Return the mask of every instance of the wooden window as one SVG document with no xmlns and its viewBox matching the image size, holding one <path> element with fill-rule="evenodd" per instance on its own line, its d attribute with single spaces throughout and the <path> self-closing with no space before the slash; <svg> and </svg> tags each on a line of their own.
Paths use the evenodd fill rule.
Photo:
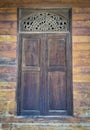
<svg viewBox="0 0 90 130">
<path fill-rule="evenodd" d="M 18 71 L 18 77 L 17 98 L 17 114 L 20 115 L 72 115 L 73 111 L 72 104 L 72 78 L 71 71 L 72 73 L 71 54 L 71 53 L 70 32 L 62 33 L 57 33 L 53 32 L 55 33 L 19 33 L 18 62 L 19 60 Z"/>
</svg>

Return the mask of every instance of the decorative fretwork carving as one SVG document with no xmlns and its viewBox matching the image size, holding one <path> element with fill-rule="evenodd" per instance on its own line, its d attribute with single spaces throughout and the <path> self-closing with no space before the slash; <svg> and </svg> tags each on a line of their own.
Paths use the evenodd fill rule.
<svg viewBox="0 0 90 130">
<path fill-rule="evenodd" d="M 63 16 L 52 13 L 45 12 L 39 13 L 40 12 L 36 13 L 37 12 L 33 13 L 32 13 L 21 21 L 21 25 L 22 31 L 37 32 L 37 31 L 41 32 L 46 31 L 50 32 L 53 31 L 68 31 L 69 29 L 68 30 L 69 26 L 69 21 L 64 17 Z"/>
</svg>

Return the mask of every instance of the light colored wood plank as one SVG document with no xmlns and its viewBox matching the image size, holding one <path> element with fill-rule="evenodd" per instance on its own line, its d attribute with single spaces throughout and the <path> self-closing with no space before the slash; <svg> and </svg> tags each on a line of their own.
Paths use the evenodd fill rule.
<svg viewBox="0 0 90 130">
<path fill-rule="evenodd" d="M 80 74 L 90 74 L 90 66 L 81 66 L 77 67 L 73 67 L 73 75 Z"/>
<path fill-rule="evenodd" d="M 73 75 L 73 81 L 76 82 L 90 82 L 90 74 L 81 74 L 77 75 Z"/>
<path fill-rule="evenodd" d="M 73 51 L 85 51 L 86 49 L 86 51 L 89 50 L 90 52 L 90 43 L 73 43 L 72 45 Z M 74 53 L 75 52 L 73 52 L 73 53 Z"/>
<path fill-rule="evenodd" d="M 7 35 L 0 35 L 0 43 L 16 43 L 17 41 L 17 36 Z"/>
<path fill-rule="evenodd" d="M 78 42 L 83 43 L 81 42 L 85 43 L 83 42 L 89 42 L 90 44 L 90 36 L 72 36 L 72 40 L 74 44 L 74 42 L 80 43 Z"/>
<path fill-rule="evenodd" d="M 17 8 L 0 8 L 0 13 L 5 13 L 3 12 L 8 13 L 17 13 Z"/>
<path fill-rule="evenodd" d="M 74 51 L 73 54 L 73 58 L 76 58 L 89 60 L 90 58 L 90 50 L 88 51 Z"/>
<path fill-rule="evenodd" d="M 76 66 L 90 66 L 90 60 L 84 59 L 73 59 L 73 67 Z"/>
</svg>

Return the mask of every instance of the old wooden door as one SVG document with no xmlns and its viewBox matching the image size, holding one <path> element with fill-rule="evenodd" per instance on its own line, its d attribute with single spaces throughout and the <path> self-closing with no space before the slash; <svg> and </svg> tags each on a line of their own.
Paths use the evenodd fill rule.
<svg viewBox="0 0 90 130">
<path fill-rule="evenodd" d="M 21 100 L 20 101 L 21 106 L 20 110 L 22 115 L 24 114 L 35 115 L 53 115 L 66 114 L 70 113 L 71 109 L 70 111 L 68 100 L 70 103 L 70 86 L 69 82 L 70 74 L 69 72 L 71 68 L 70 63 L 71 65 L 70 56 L 70 47 L 68 38 L 69 38 L 68 34 L 64 34 L 56 33 L 48 34 L 50 33 L 44 34 L 45 33 L 41 34 L 31 34 L 25 35 L 21 34 L 20 46 L 21 50 L 20 62 L 21 70 L 21 79 L 20 83 L 21 89 L 20 96 Z"/>
<path fill-rule="evenodd" d="M 72 70 L 71 63 L 71 44 L 70 40 L 69 23 L 68 19 L 69 15 L 69 10 L 65 9 L 64 10 L 60 9 L 48 10 L 50 9 L 44 10 L 45 9 L 39 10 L 22 9 L 20 10 L 19 35 L 19 39 L 18 64 L 19 62 L 18 71 L 18 79 L 17 100 L 17 111 L 18 115 L 71 115 L 72 113 L 72 87 L 71 74 Z"/>
</svg>

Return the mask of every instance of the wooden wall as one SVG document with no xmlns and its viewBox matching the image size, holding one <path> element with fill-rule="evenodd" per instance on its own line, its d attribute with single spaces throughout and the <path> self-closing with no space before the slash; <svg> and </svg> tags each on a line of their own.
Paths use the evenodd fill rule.
<svg viewBox="0 0 90 130">
<path fill-rule="evenodd" d="M 40 126 L 39 127 L 33 126 L 33 128 L 29 125 L 29 127 L 24 126 L 25 123 L 32 123 L 32 122 L 39 123 L 45 123 L 49 122 L 52 124 L 53 120 L 43 119 L 32 119 L 18 118 L 15 116 L 16 110 L 16 102 L 15 98 L 16 90 L 17 68 L 17 43 L 18 45 L 17 38 L 17 7 L 23 7 L 21 6 L 28 7 L 53 7 L 72 7 L 72 41 L 73 71 L 73 91 L 74 113 L 74 117 L 71 117 L 67 119 L 62 120 L 62 118 L 58 121 L 55 122 L 60 123 L 73 123 L 72 126 L 64 126 L 64 128 L 68 127 L 67 128 L 72 130 L 76 128 L 78 130 L 86 129 L 89 130 L 90 127 L 86 124 L 87 127 L 84 127 L 85 123 L 90 123 L 90 13 L 89 0 L 67 0 L 69 1 L 63 0 L 51 0 L 52 2 L 45 0 L 42 3 L 42 0 L 28 1 L 30 0 L 22 0 L 22 2 L 18 0 L 14 0 L 16 1 L 14 2 L 11 0 L 1 0 L 0 7 L 0 60 L 0 128 L 3 130 L 14 130 L 12 129 L 18 130 L 22 129 L 28 130 L 26 129 L 39 130 L 59 130 L 58 126 L 56 127 L 52 126 L 44 127 L 44 128 Z M 84 124 L 83 126 L 75 126 L 74 123 L 79 123 Z M 62 124 L 58 124 L 60 125 L 59 127 L 63 128 Z"/>
</svg>

